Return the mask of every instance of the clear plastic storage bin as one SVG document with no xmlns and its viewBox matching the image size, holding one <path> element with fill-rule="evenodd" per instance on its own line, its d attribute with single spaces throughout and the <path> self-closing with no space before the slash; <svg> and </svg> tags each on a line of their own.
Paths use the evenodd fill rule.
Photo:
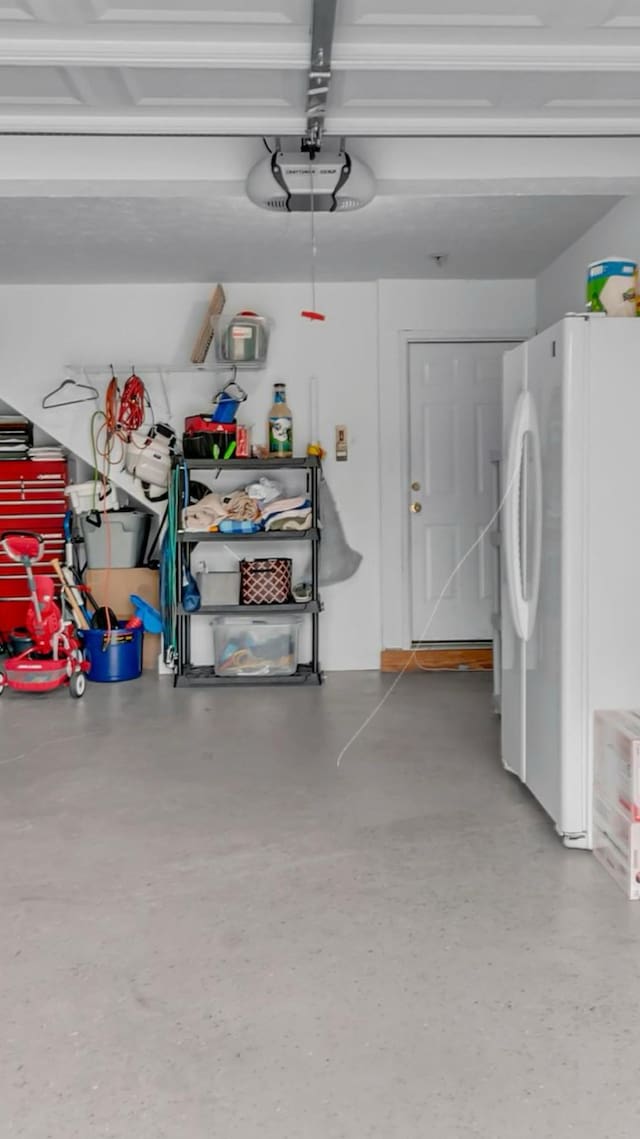
<svg viewBox="0 0 640 1139">
<path fill-rule="evenodd" d="M 217 362 L 234 365 L 239 368 L 263 368 L 266 362 L 269 337 L 269 326 L 266 319 L 250 311 L 243 311 L 230 318 L 216 318 L 214 346 Z"/>
<path fill-rule="evenodd" d="M 214 618 L 213 625 L 215 664 L 216 674 L 220 676 L 290 676 L 296 672 L 298 665 L 298 639 L 301 617 L 285 619 L 275 615 L 260 619 L 248 616 L 227 616 Z"/>
</svg>

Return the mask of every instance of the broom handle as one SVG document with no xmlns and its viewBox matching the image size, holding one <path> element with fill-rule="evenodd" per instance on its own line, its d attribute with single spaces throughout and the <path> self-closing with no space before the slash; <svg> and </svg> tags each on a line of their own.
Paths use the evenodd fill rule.
<svg viewBox="0 0 640 1139">
<path fill-rule="evenodd" d="M 51 564 L 53 569 L 61 583 L 63 592 L 67 602 L 73 614 L 75 622 L 78 628 L 85 630 L 89 629 L 89 624 L 77 603 L 65 579 L 59 559 L 52 559 Z"/>
</svg>

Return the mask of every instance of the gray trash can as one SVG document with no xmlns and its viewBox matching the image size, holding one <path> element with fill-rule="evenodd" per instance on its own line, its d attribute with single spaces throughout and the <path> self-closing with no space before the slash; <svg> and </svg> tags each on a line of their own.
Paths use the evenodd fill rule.
<svg viewBox="0 0 640 1139">
<path fill-rule="evenodd" d="M 151 519 L 151 515 L 143 511 L 123 510 L 104 514 L 97 512 L 81 515 L 80 518 L 88 568 L 92 569 L 113 568 L 133 568 L 142 563 L 147 543 Z"/>
</svg>

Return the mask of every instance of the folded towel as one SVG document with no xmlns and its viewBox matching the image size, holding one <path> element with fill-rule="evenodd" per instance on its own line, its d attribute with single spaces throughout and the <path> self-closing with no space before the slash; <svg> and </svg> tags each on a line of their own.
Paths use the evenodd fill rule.
<svg viewBox="0 0 640 1139">
<path fill-rule="evenodd" d="M 301 532 L 311 528 L 312 518 L 311 510 L 305 510 L 303 509 L 281 514 L 273 518 L 266 524 L 265 529 L 268 531 L 297 531 Z"/>
<path fill-rule="evenodd" d="M 305 508 L 309 508 L 310 504 L 309 499 L 305 496 L 298 496 L 287 499 L 279 499 L 270 503 L 263 508 L 262 515 L 265 522 L 274 516 Z"/>
</svg>

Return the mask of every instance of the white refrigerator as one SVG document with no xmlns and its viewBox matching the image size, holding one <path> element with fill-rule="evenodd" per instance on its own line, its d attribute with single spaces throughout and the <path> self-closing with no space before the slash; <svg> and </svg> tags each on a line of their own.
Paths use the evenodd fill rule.
<svg viewBox="0 0 640 1139">
<path fill-rule="evenodd" d="M 503 766 L 522 780 L 549 815 L 566 846 L 591 848 L 593 714 L 596 709 L 640 707 L 640 320 L 591 316 L 571 316 L 505 355 L 503 383 L 503 460 L 501 658 L 501 745 Z"/>
</svg>

